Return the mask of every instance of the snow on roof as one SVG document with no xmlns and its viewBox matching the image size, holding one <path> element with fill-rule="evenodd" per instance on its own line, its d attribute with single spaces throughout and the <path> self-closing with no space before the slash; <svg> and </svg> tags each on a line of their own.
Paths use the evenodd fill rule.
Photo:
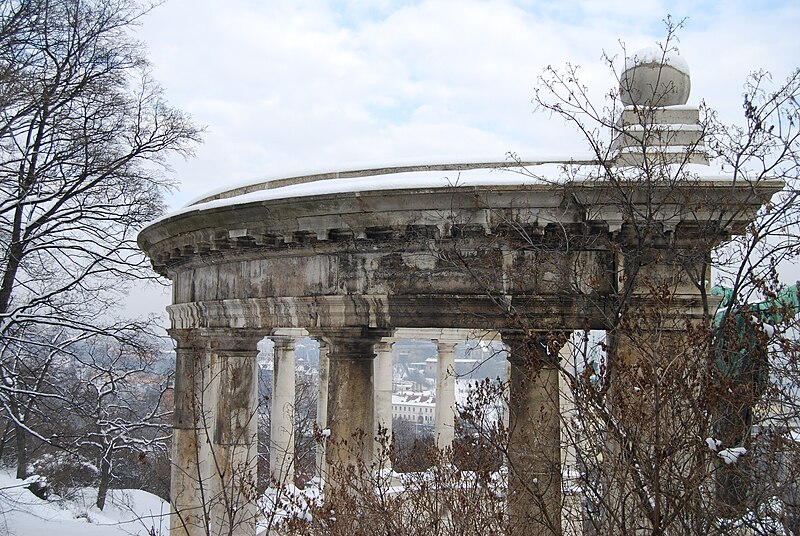
<svg viewBox="0 0 800 536">
<path fill-rule="evenodd" d="M 458 169 L 459 165 L 469 167 L 470 163 L 442 165 L 453 169 L 419 169 L 404 172 L 387 167 L 379 169 L 340 173 L 368 173 L 357 177 L 315 180 L 313 175 L 303 176 L 295 175 L 288 180 L 298 179 L 304 182 L 269 188 L 269 181 L 258 182 L 253 188 L 264 188 L 234 196 L 186 206 L 154 220 L 151 225 L 176 216 L 242 204 L 333 194 L 342 194 L 372 191 L 384 191 L 410 189 L 425 189 L 467 187 L 529 186 L 562 182 L 563 165 L 572 163 L 585 170 L 577 175 L 587 176 L 598 168 L 581 160 L 552 158 L 525 162 L 521 165 L 506 163 L 487 164 L 482 167 Z M 691 164 L 683 166 L 683 169 L 698 175 L 709 172 L 709 166 Z M 701 176 L 702 180 L 716 180 L 728 178 L 719 176 L 719 171 L 711 169 L 718 172 L 716 176 Z M 237 189 L 228 187 L 223 192 L 233 192 Z M 421 167 L 435 167 L 439 164 L 430 164 Z M 328 176 L 341 172 L 330 172 L 323 175 Z M 219 194 L 208 194 L 205 199 Z M 385 174 L 380 172 L 389 169 Z"/>
<path fill-rule="evenodd" d="M 290 185 L 277 188 L 257 191 L 229 198 L 216 200 L 181 208 L 154 222 L 178 215 L 241 204 L 330 194 L 429 188 L 440 188 L 474 186 L 529 185 L 543 183 L 542 179 L 556 180 L 561 170 L 561 164 L 541 165 L 535 169 L 515 167 L 490 169 L 485 168 L 460 171 L 430 171 L 401 173 L 352 178 L 329 179 Z"/>
<path fill-rule="evenodd" d="M 435 405 L 435 397 L 432 393 L 426 392 L 405 392 L 401 393 L 392 393 L 392 404 L 400 404 L 416 406 L 431 406 Z"/>
<path fill-rule="evenodd" d="M 496 155 L 477 156 L 473 155 L 466 157 L 442 157 L 430 158 L 423 161 L 418 159 L 404 159 L 385 161 L 354 162 L 327 168 L 317 167 L 304 169 L 295 169 L 282 173 L 271 174 L 263 178 L 234 183 L 210 191 L 190 201 L 186 206 L 198 205 L 205 200 L 225 193 L 259 186 L 263 189 L 270 189 L 269 183 L 291 179 L 304 182 L 313 182 L 316 177 L 335 175 L 343 178 L 355 172 L 364 171 L 382 171 L 386 173 L 372 173 L 371 177 L 383 174 L 395 173 L 403 168 L 446 168 L 457 169 L 472 166 L 479 166 L 484 169 L 506 166 L 512 166 L 518 162 L 514 160 L 498 161 Z M 571 156 L 557 155 L 532 159 L 518 159 L 526 164 L 541 163 L 561 163 L 594 161 L 593 155 L 585 155 Z"/>
<path fill-rule="evenodd" d="M 464 363 L 473 364 L 479 361 L 477 358 L 455 358 L 454 361 L 456 363 Z M 425 360 L 425 363 L 438 363 L 438 357 L 430 357 Z"/>
</svg>

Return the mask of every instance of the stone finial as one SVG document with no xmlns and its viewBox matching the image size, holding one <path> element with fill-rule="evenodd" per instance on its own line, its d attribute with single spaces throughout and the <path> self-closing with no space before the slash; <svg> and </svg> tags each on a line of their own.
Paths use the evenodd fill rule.
<svg viewBox="0 0 800 536">
<path fill-rule="evenodd" d="M 676 49 L 665 51 L 657 47 L 648 47 L 638 51 L 631 57 L 626 58 L 624 69 L 620 77 L 620 93 L 622 102 L 626 105 L 650 105 L 656 107 L 661 107 L 686 104 L 690 93 L 691 84 L 688 64 Z"/>
</svg>

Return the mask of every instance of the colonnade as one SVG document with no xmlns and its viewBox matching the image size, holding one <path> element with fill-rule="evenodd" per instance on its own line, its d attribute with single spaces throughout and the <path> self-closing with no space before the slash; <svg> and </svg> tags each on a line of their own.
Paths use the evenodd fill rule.
<svg viewBox="0 0 800 536">
<path fill-rule="evenodd" d="M 372 459 L 381 469 L 391 468 L 388 457 L 392 439 L 393 347 L 396 341 L 412 339 L 429 340 L 435 343 L 437 348 L 437 366 L 435 407 L 434 412 L 436 446 L 440 449 L 451 447 L 455 436 L 455 425 L 458 413 L 456 406 L 456 386 L 455 353 L 457 344 L 464 342 L 473 334 L 464 330 L 409 330 L 399 329 L 394 336 L 382 338 L 374 344 L 371 380 L 373 387 Z M 309 336 L 306 330 L 283 329 L 268 337 L 274 342 L 272 394 L 270 405 L 271 410 L 270 477 L 274 484 L 281 485 L 293 482 L 294 434 L 295 377 L 293 373 L 295 362 L 294 350 L 297 339 Z M 330 362 L 328 344 L 320 339 L 317 391 L 317 428 L 324 436 L 328 434 L 328 403 Z M 321 442 L 316 453 L 317 476 L 325 477 L 325 442 Z M 352 401 L 355 405 L 363 404 L 362 399 Z"/>
<path fill-rule="evenodd" d="M 215 329 L 207 330 L 171 330 L 178 343 L 175 395 L 175 431 L 172 494 L 174 503 L 172 527 L 187 535 L 221 531 L 235 525 L 237 534 L 254 534 L 256 518 L 257 426 L 258 343 L 265 333 L 250 330 Z M 297 339 L 308 335 L 320 341 L 317 426 L 328 437 L 317 453 L 318 471 L 327 477 L 327 467 L 341 469 L 350 466 L 387 468 L 392 416 L 392 345 L 412 332 L 362 329 L 323 334 L 312 330 L 282 329 L 266 335 L 274 342 L 273 381 L 271 408 L 270 478 L 273 486 L 294 483 L 295 348 Z M 511 365 L 509 460 L 509 513 L 531 526 L 541 525 L 543 534 L 558 533 L 561 486 L 557 352 L 553 339 L 528 333 L 503 333 Z M 455 433 L 455 347 L 467 338 L 463 331 L 435 330 L 426 337 L 437 344 L 438 354 L 435 435 L 438 448 L 451 446 Z M 427 330 L 414 330 L 413 338 L 423 338 Z M 336 486 L 335 475 L 325 486 Z"/>
</svg>

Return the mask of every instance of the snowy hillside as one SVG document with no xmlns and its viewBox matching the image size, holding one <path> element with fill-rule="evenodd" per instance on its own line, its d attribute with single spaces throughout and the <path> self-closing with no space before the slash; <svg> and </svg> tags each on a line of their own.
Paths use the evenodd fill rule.
<svg viewBox="0 0 800 536">
<path fill-rule="evenodd" d="M 45 535 L 72 536 L 129 536 L 168 535 L 169 504 L 157 497 L 141 490 L 110 490 L 105 509 L 101 512 L 94 505 L 96 494 L 92 488 L 81 489 L 69 500 L 51 496 L 47 501 L 38 498 L 25 487 L 22 481 L 16 479 L 4 469 L 0 474 L 0 535 L 16 536 Z"/>
</svg>

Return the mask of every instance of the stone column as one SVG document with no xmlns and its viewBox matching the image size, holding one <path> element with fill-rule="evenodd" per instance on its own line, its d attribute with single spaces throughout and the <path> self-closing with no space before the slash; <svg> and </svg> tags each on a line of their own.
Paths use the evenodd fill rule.
<svg viewBox="0 0 800 536">
<path fill-rule="evenodd" d="M 294 430 L 295 404 L 295 340 L 294 336 L 275 335 L 271 336 L 274 344 L 273 371 L 270 430 L 270 476 L 272 485 L 282 486 L 294 484 L 294 458 L 295 450 L 294 446 L 295 438 Z"/>
<path fill-rule="evenodd" d="M 663 241 L 641 244 L 623 229 L 617 238 L 621 245 L 617 258 L 618 292 L 629 297 L 622 303 L 613 328 L 608 330 L 607 404 L 613 425 L 606 428 L 601 476 L 606 496 L 600 501 L 602 529 L 610 533 L 669 533 L 680 530 L 673 520 L 687 512 L 708 512 L 711 505 L 703 487 L 694 483 L 707 476 L 704 455 L 710 452 L 703 442 L 708 433 L 701 428 L 709 413 L 701 401 L 713 392 L 708 380 L 709 327 L 705 322 L 698 282 L 711 280 L 705 251 L 690 247 L 697 236 L 694 232 L 685 237 L 678 228 L 670 237 L 651 232 Z M 735 467 L 745 467 L 742 459 Z"/>
<path fill-rule="evenodd" d="M 261 334 L 243 330 L 171 330 L 172 337 L 177 341 L 173 453 L 171 484 L 171 533 L 189 536 L 233 532 L 244 535 L 255 534 L 256 507 L 251 500 L 255 493 L 257 462 L 257 344 Z"/>
<path fill-rule="evenodd" d="M 317 417 L 316 422 L 318 430 L 324 431 L 327 427 L 328 393 L 329 385 L 329 359 L 328 355 L 329 349 L 326 343 L 319 341 L 319 348 L 318 382 Z M 318 478 L 324 479 L 326 471 L 325 464 L 325 449 L 326 439 L 323 437 L 316 447 L 316 473 Z"/>
<path fill-rule="evenodd" d="M 435 416 L 436 446 L 440 449 L 451 448 L 454 438 L 456 413 L 455 392 L 455 347 L 458 341 L 452 340 L 438 339 L 437 344 L 438 357 L 437 370 Z"/>
<path fill-rule="evenodd" d="M 392 433 L 392 384 L 393 364 L 392 347 L 395 342 L 388 340 L 382 340 L 375 345 L 376 357 L 373 362 L 373 370 L 375 386 L 374 397 L 374 410 L 375 420 L 374 435 L 376 439 L 374 455 L 382 469 L 391 469 L 391 462 L 389 458 L 389 449 L 391 445 Z"/>
<path fill-rule="evenodd" d="M 512 535 L 561 535 L 561 473 L 558 354 L 563 338 L 553 338 L 544 333 L 528 332 L 504 332 L 502 336 L 509 349 L 510 371 L 508 462 L 509 469 L 508 498 L 509 518 Z"/>
<path fill-rule="evenodd" d="M 326 455 L 329 478 L 326 482 L 326 493 L 335 493 L 337 488 L 352 490 L 360 483 L 345 480 L 354 474 L 356 479 L 365 470 L 371 470 L 373 458 L 374 402 L 373 366 L 372 361 L 375 356 L 374 345 L 383 337 L 392 335 L 389 331 L 364 328 L 333 328 L 315 331 L 314 335 L 324 340 L 329 346 L 328 428 L 331 432 L 326 449 Z"/>
<path fill-rule="evenodd" d="M 212 446 L 217 481 L 212 498 L 211 533 L 246 535 L 255 535 L 257 507 L 253 500 L 256 495 L 257 475 L 258 367 L 257 363 L 258 343 L 263 337 L 263 333 L 235 330 L 221 330 L 213 335 L 212 346 L 212 368 L 218 376 L 218 389 Z"/>
<path fill-rule="evenodd" d="M 506 385 L 503 394 L 503 425 L 506 430 L 508 430 L 510 425 L 510 408 L 509 406 L 510 396 L 511 363 L 507 353 L 507 358 L 505 364 L 505 371 Z"/>
<path fill-rule="evenodd" d="M 197 330 L 173 330 L 169 333 L 176 342 L 176 371 L 174 388 L 173 435 L 171 461 L 170 501 L 171 507 L 170 534 L 184 536 L 198 536 L 206 534 L 206 516 L 204 496 L 210 491 L 212 466 L 207 435 L 208 427 L 214 416 L 208 409 L 208 397 L 203 395 L 211 382 L 210 365 L 210 340 Z"/>
</svg>

